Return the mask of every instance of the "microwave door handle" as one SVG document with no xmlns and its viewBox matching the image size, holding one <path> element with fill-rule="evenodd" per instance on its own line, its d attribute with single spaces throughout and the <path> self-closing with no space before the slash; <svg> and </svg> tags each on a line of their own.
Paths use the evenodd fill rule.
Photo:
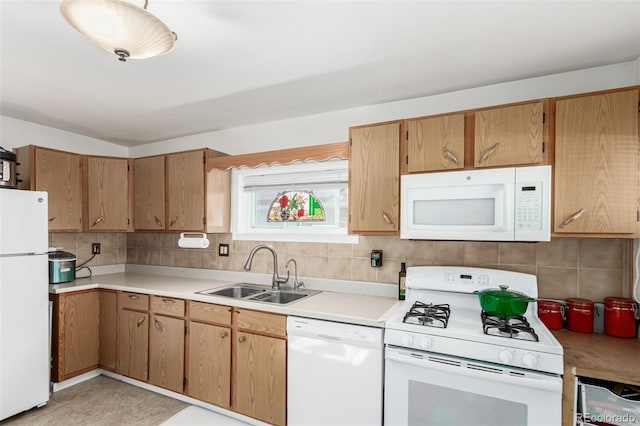
<svg viewBox="0 0 640 426">
<path fill-rule="evenodd" d="M 479 162 L 481 165 L 485 161 L 500 147 L 500 143 L 496 143 L 496 144 L 489 148 L 483 155 L 480 159 Z"/>
<path fill-rule="evenodd" d="M 582 208 L 574 214 L 559 225 L 559 228 L 563 228 L 572 222 L 581 217 L 582 214 L 586 212 L 586 208 Z"/>
<path fill-rule="evenodd" d="M 459 165 L 459 161 L 453 152 L 450 151 L 447 147 L 443 147 L 442 149 L 444 154 L 456 165 Z"/>
</svg>

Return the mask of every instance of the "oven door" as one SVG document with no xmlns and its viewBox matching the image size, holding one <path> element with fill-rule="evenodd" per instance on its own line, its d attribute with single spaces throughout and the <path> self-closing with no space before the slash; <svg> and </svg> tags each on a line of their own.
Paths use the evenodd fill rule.
<svg viewBox="0 0 640 426">
<path fill-rule="evenodd" d="M 448 356 L 387 346 L 385 350 L 385 394 L 384 413 L 385 425 L 488 425 L 492 426 L 541 425 L 561 425 L 562 377 Z"/>
</svg>

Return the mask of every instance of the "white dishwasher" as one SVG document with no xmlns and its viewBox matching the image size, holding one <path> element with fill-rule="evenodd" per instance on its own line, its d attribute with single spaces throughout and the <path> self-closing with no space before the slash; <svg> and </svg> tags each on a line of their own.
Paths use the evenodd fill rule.
<svg viewBox="0 0 640 426">
<path fill-rule="evenodd" d="M 288 386 L 287 422 L 289 426 L 307 425 L 322 426 L 337 425 L 364 425 L 369 426 L 382 424 L 383 396 L 383 329 L 356 325 L 296 317 L 288 317 L 287 322 L 288 344 Z"/>
</svg>

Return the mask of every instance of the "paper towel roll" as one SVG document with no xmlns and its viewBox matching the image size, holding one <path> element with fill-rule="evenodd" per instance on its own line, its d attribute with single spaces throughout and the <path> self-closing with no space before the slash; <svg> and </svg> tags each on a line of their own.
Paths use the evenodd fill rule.
<svg viewBox="0 0 640 426">
<path fill-rule="evenodd" d="M 181 233 L 178 243 L 178 246 L 182 248 L 199 248 L 203 249 L 209 247 L 209 241 L 205 233 Z"/>
</svg>

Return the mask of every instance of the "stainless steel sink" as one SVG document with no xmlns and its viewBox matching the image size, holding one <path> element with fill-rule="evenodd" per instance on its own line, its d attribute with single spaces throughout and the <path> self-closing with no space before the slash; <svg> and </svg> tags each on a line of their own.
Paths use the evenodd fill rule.
<svg viewBox="0 0 640 426">
<path fill-rule="evenodd" d="M 259 286 L 246 283 L 239 283 L 231 286 L 217 289 L 211 289 L 198 292 L 196 293 L 215 296 L 229 297 L 232 298 L 241 299 L 246 298 L 255 294 L 265 292 L 266 288 L 263 286 Z"/>
<path fill-rule="evenodd" d="M 249 300 L 266 303 L 285 305 L 293 303 L 303 298 L 317 294 L 321 291 L 309 290 L 296 291 L 290 290 L 272 290 L 250 297 Z"/>
<path fill-rule="evenodd" d="M 303 298 L 311 296 L 321 292 L 317 290 L 269 290 L 263 286 L 245 283 L 239 283 L 227 287 L 205 290 L 196 293 L 213 296 L 218 296 L 257 302 L 282 305 L 289 305 Z"/>
</svg>

